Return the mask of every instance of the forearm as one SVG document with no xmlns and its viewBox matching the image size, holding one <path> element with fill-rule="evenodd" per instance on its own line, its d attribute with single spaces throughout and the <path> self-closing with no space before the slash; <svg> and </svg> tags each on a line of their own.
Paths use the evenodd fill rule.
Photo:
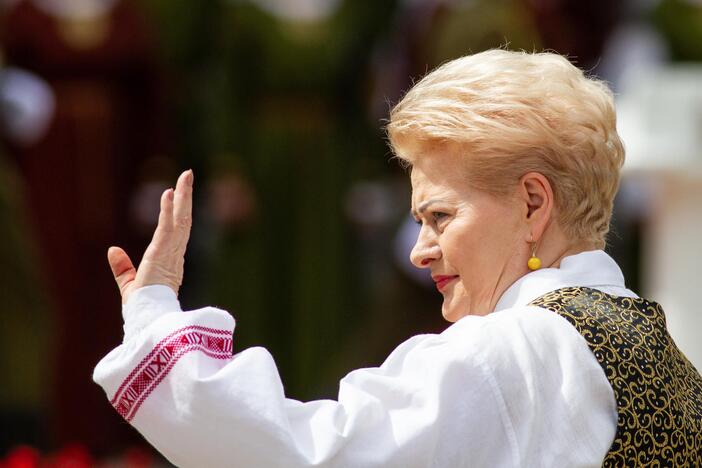
<svg viewBox="0 0 702 468">
<path fill-rule="evenodd" d="M 283 414 L 284 396 L 275 365 L 266 351 L 258 348 L 232 356 L 232 336 L 234 321 L 228 313 L 214 308 L 182 312 L 173 292 L 161 285 L 139 289 L 124 307 L 125 327 L 125 341 L 102 360 L 95 369 L 94 380 L 102 386 L 115 409 L 173 462 L 180 466 L 219 466 L 239 460 L 243 463 L 248 456 L 265 457 L 265 451 L 247 455 L 258 444 L 264 443 L 280 455 L 288 444 L 279 438 L 286 432 Z M 251 424 L 252 412 L 260 427 Z"/>
<path fill-rule="evenodd" d="M 278 466 L 293 467 L 316 466 L 426 466 L 436 451 L 437 413 L 450 413 L 451 400 L 441 401 L 439 395 L 446 384 L 458 391 L 465 385 L 452 385 L 444 371 L 451 365 L 433 362 L 429 374 L 425 368 L 427 361 L 420 353 L 410 353 L 420 338 L 400 347 L 382 368 L 355 370 L 341 382 L 339 401 L 323 400 L 304 403 L 285 398 L 278 371 L 270 354 L 264 348 L 252 348 L 231 356 L 231 337 L 235 322 L 228 313 L 211 307 L 182 313 L 173 293 L 159 286 L 136 290 L 125 309 L 125 341 L 98 364 L 93 379 L 103 387 L 115 409 L 171 461 L 179 466 Z M 439 348 L 435 348 L 436 356 L 448 356 Z"/>
</svg>

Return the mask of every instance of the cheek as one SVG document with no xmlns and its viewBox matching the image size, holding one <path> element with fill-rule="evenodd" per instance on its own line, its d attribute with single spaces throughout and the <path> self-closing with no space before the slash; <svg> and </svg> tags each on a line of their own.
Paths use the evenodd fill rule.
<svg viewBox="0 0 702 468">
<path fill-rule="evenodd" d="M 458 273 L 462 276 L 466 275 L 470 275 L 485 264 L 493 248 L 494 240 L 480 223 L 464 223 L 454 226 L 452 230 L 446 230 L 447 241 L 442 249 L 445 253 L 447 262 L 451 264 L 454 268 L 461 269 Z"/>
<path fill-rule="evenodd" d="M 486 221 L 486 223 L 476 223 L 469 226 L 465 225 L 461 227 L 444 247 L 447 262 L 461 277 L 464 288 L 467 292 L 475 292 L 494 287 L 495 282 L 513 253 L 510 228 L 496 229 Z"/>
<path fill-rule="evenodd" d="M 457 302 L 464 300 L 466 296 L 471 296 L 478 284 L 482 275 L 479 273 L 485 268 L 481 263 L 480 253 L 482 249 L 480 238 L 473 233 L 463 230 L 445 231 L 449 237 L 442 247 L 443 258 L 447 273 L 460 275 L 460 279 L 454 287 L 450 300 L 450 304 L 445 304 L 452 309 L 457 306 L 461 306 Z"/>
<path fill-rule="evenodd" d="M 460 271 L 467 262 L 471 254 L 472 247 L 470 237 L 466 236 L 447 230 L 443 235 L 442 241 L 440 244 L 443 260 L 447 269 L 447 273 L 458 274 L 463 273 Z"/>
</svg>

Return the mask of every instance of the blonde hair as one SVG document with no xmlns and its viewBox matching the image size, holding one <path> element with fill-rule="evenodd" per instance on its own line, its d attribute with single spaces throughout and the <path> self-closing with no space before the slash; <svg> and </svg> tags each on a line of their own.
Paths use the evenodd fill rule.
<svg viewBox="0 0 702 468">
<path fill-rule="evenodd" d="M 468 180 L 475 188 L 499 196 L 511 194 L 521 175 L 534 171 L 542 174 L 550 181 L 554 194 L 557 222 L 572 240 L 591 242 L 602 248 L 608 231 L 614 198 L 619 184 L 619 172 L 624 160 L 624 149 L 616 130 L 616 118 L 611 90 L 603 82 L 586 76 L 565 58 L 557 54 L 516 52 L 499 49 L 466 56 L 446 63 L 430 73 L 410 89 L 391 112 L 387 131 L 391 146 L 396 156 L 411 165 L 421 154 L 416 148 L 439 144 L 457 145 L 465 156 Z"/>
</svg>

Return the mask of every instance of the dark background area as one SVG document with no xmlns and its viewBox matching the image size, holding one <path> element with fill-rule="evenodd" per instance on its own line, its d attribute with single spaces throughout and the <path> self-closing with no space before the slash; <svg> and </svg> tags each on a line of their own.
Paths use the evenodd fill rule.
<svg viewBox="0 0 702 468">
<path fill-rule="evenodd" d="M 49 0 L 0 1 L 0 70 L 27 71 L 50 90 L 53 102 L 43 129 L 31 138 L 19 137 L 3 123 L 0 161 L 0 457 L 17 455 L 17 446 L 30 445 L 20 456 L 110 465 L 145 466 L 163 463 L 111 408 L 101 389 L 91 382 L 92 367 L 121 340 L 120 303 L 105 257 L 109 245 L 122 245 L 138 260 L 156 222 L 160 192 L 173 184 L 179 171 L 193 167 L 196 179 L 194 223 L 180 298 L 185 310 L 215 304 L 236 316 L 235 351 L 257 344 L 269 349 L 277 361 L 289 398 L 334 398 L 339 378 L 355 367 L 378 365 L 395 346 L 412 334 L 444 330 L 439 295 L 423 275 L 411 272 L 405 258 L 413 236 L 408 226 L 409 180 L 391 157 L 382 128 L 390 106 L 422 75 L 444 61 L 493 47 L 560 52 L 589 73 L 609 81 L 616 92 L 627 64 L 701 60 L 702 56 L 702 4 L 693 1 L 441 0 L 238 1 L 212 0 L 94 0 L 103 6 L 77 15 Z M 641 289 L 641 234 L 645 221 L 638 210 L 617 202 L 609 248 L 622 267 L 631 289 Z"/>
</svg>

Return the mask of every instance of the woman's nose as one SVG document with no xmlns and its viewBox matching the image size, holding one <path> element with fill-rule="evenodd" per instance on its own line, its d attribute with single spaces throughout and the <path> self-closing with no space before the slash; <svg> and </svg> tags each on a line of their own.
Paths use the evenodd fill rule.
<svg viewBox="0 0 702 468">
<path fill-rule="evenodd" d="M 440 258 L 441 254 L 440 248 L 436 242 L 430 239 L 420 231 L 418 238 L 410 254 L 410 261 L 418 268 L 425 268 L 430 266 L 431 262 Z"/>
</svg>

